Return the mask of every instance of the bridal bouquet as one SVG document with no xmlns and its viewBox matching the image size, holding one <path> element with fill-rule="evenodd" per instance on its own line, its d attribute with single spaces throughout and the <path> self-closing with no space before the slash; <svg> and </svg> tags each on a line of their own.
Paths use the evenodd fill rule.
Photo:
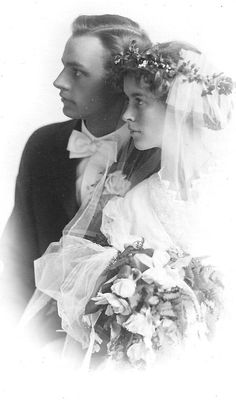
<svg viewBox="0 0 236 400">
<path fill-rule="evenodd" d="M 138 241 L 121 252 L 108 266 L 96 295 L 87 303 L 85 321 L 91 321 L 91 317 L 96 315 L 94 327 L 97 343 L 106 343 L 108 356 L 118 362 L 131 364 L 132 366 L 141 367 L 149 365 L 157 359 L 162 353 L 182 344 L 190 338 L 198 339 L 212 334 L 214 330 L 214 325 L 218 318 L 222 307 L 221 297 L 223 286 L 218 275 L 212 266 L 203 266 L 202 261 L 177 250 L 159 251 L 143 248 L 143 241 Z"/>
</svg>

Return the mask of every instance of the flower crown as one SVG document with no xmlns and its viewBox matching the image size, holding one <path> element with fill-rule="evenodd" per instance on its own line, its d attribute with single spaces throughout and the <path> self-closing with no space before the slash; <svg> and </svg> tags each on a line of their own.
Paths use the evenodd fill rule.
<svg viewBox="0 0 236 400">
<path fill-rule="evenodd" d="M 203 85 L 202 96 L 208 95 L 212 95 L 213 91 L 217 90 L 220 95 L 222 94 L 227 95 L 231 94 L 235 85 L 232 79 L 220 73 L 215 73 L 210 76 L 208 75 L 204 76 L 199 73 L 199 68 L 190 61 L 183 61 L 181 65 L 179 62 L 182 58 L 180 54 L 181 49 L 193 50 L 189 45 L 181 46 L 176 42 L 170 42 L 170 44 L 164 45 L 158 44 L 147 50 L 140 52 L 135 40 L 131 42 L 131 43 L 127 51 L 123 53 L 119 54 L 114 57 L 114 68 L 120 76 L 127 71 L 134 71 L 147 77 L 151 77 L 152 81 L 162 94 L 167 92 L 173 79 L 180 74 L 184 76 L 183 81 L 193 82 L 193 81 Z M 194 51 L 200 53 L 195 48 Z"/>
</svg>

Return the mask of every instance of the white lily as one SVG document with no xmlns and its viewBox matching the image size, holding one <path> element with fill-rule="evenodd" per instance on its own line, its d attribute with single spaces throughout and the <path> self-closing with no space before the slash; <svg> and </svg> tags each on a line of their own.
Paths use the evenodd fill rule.
<svg viewBox="0 0 236 400">
<path fill-rule="evenodd" d="M 103 293 L 99 292 L 97 296 L 91 299 L 95 301 L 95 304 L 100 305 L 110 304 L 114 311 L 114 313 L 120 314 L 127 315 L 131 312 L 130 306 L 126 300 L 118 297 L 115 294 L 111 293 Z"/>
<path fill-rule="evenodd" d="M 117 279 L 113 284 L 111 288 L 112 292 L 119 296 L 123 297 L 124 298 L 128 298 L 133 296 L 135 292 L 136 286 L 136 284 L 134 280 L 133 279 L 121 278 L 119 279 Z"/>
<path fill-rule="evenodd" d="M 123 323 L 123 327 L 124 327 L 129 331 L 135 333 L 137 333 L 145 337 L 151 338 L 153 333 L 154 333 L 154 328 L 151 321 L 148 320 L 147 316 L 141 313 L 136 313 L 131 315 L 127 321 Z"/>
</svg>

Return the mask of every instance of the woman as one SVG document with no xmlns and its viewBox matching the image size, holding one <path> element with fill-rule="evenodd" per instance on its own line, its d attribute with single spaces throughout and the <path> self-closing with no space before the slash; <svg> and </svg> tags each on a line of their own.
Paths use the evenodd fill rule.
<svg viewBox="0 0 236 400">
<path fill-rule="evenodd" d="M 36 261 L 35 268 L 37 288 L 45 294 L 36 293 L 28 310 L 28 317 L 54 298 L 57 302 L 59 314 L 62 320 L 62 327 L 67 334 L 65 349 L 69 349 L 77 341 L 90 353 L 105 342 L 103 328 L 100 337 L 96 328 L 105 324 L 108 315 L 122 320 L 118 325 L 135 335 L 135 340 L 126 347 L 129 361 L 137 362 L 137 346 L 149 346 L 153 346 L 154 328 L 148 338 L 135 327 L 136 331 L 127 325 L 130 317 L 147 316 L 148 306 L 131 309 L 134 290 L 130 296 L 121 294 L 128 279 L 131 286 L 137 288 L 140 282 L 148 289 L 156 285 L 173 297 L 173 287 L 188 297 L 187 302 L 181 298 L 187 313 L 186 321 L 193 319 L 192 314 L 201 314 L 198 300 L 182 275 L 186 273 L 191 257 L 199 257 L 211 254 L 217 237 L 213 236 L 215 213 L 209 213 L 219 181 L 217 158 L 222 156 L 224 149 L 217 131 L 225 127 L 230 117 L 232 103 L 230 94 L 233 86 L 231 79 L 216 73 L 196 49 L 185 50 L 182 43 L 172 42 L 155 46 L 142 54 L 133 42 L 125 54 L 117 55 L 114 61 L 114 77 L 124 78 L 124 90 L 129 102 L 124 118 L 128 122 L 131 135 L 138 150 L 162 148 L 161 170 L 129 191 L 130 184 L 121 171 L 103 175 L 91 195 L 91 201 L 83 212 L 75 217 L 66 229 L 61 242 L 52 244 L 43 257 Z M 94 211 L 106 196 L 111 197 L 117 194 L 103 207 L 101 232 L 108 245 L 104 247 L 86 239 L 94 216 Z M 133 250 L 130 265 L 123 264 L 122 268 L 129 274 L 109 275 L 109 265 L 112 269 L 129 244 Z M 118 311 L 110 299 L 121 301 L 127 310 Z M 176 261 L 181 261 L 176 270 L 172 263 L 174 256 Z M 168 324 L 177 316 L 167 315 Z M 193 335 L 200 335 L 199 323 Z M 135 251 L 144 253 L 135 258 Z M 108 284 L 108 296 L 103 283 Z M 159 326 L 163 321 L 163 316 L 158 320 Z M 140 243 L 137 249 L 131 244 Z M 179 331 L 175 334 L 179 342 Z M 185 306 L 191 298 L 191 305 Z M 115 348 L 115 358 L 119 351 Z M 189 323 L 186 332 L 190 333 Z M 103 320 L 99 320 L 102 312 Z M 111 349 L 110 336 L 108 340 Z"/>
</svg>

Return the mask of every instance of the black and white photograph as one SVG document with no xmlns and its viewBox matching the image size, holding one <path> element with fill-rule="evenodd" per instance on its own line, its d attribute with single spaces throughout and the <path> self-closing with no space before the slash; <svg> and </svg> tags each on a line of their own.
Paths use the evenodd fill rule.
<svg viewBox="0 0 236 400">
<path fill-rule="evenodd" d="M 236 201 L 236 102 L 235 7 L 233 1 L 148 0 L 144 1 L 70 0 L 66 2 L 22 0 L 12 0 L 1 6 L 1 32 L 0 75 L 1 97 L 0 120 L 1 178 L 0 237 L 0 395 L 3 400 L 23 399 L 46 400 L 150 398 L 220 400 L 234 398 L 235 320 L 235 249 Z"/>
</svg>

